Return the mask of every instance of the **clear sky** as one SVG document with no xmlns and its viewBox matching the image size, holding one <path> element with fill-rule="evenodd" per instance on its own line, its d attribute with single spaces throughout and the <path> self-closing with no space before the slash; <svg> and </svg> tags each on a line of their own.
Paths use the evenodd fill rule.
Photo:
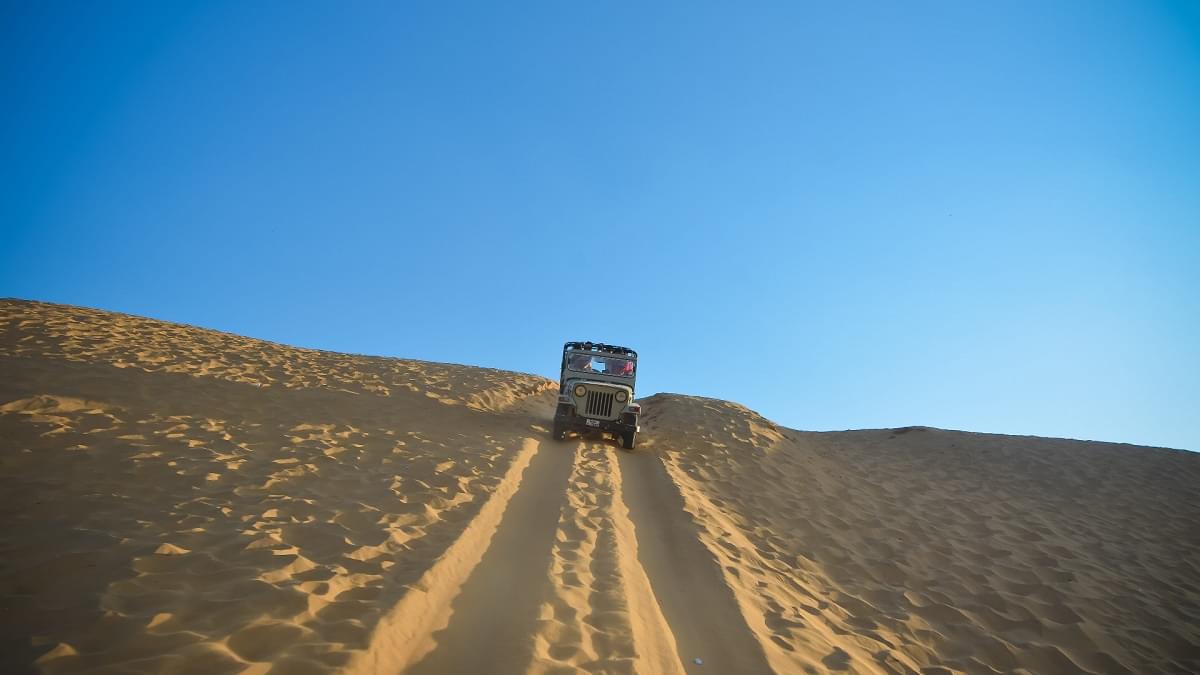
<svg viewBox="0 0 1200 675">
<path fill-rule="evenodd" d="M 642 353 L 638 394 L 669 391 L 736 400 L 789 427 L 818 430 L 913 425 L 1130 442 L 1200 450 L 1200 4 L 1193 2 L 723 3 L 5 2 L 0 10 L 0 295 L 130 312 L 309 347 L 496 367 L 556 377 L 562 341 L 581 338 L 627 344 Z"/>
</svg>

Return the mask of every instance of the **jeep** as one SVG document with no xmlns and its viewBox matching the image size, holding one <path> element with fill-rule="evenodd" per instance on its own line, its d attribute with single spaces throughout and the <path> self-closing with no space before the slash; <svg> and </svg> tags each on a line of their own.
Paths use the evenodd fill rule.
<svg viewBox="0 0 1200 675">
<path fill-rule="evenodd" d="M 556 440 L 563 440 L 570 431 L 596 431 L 616 435 L 625 449 L 634 449 L 641 407 L 634 401 L 637 364 L 637 353 L 629 348 L 590 342 L 567 342 L 564 346 L 561 366 L 559 397 L 553 425 L 553 435 Z"/>
</svg>

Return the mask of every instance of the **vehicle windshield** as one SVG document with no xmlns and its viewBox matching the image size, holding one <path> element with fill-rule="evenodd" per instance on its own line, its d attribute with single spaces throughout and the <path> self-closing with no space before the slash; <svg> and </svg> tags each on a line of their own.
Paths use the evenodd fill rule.
<svg viewBox="0 0 1200 675">
<path fill-rule="evenodd" d="M 578 353 L 569 353 L 567 357 L 568 369 L 579 372 L 600 373 L 614 376 L 627 377 L 633 377 L 636 369 L 636 364 L 634 360 L 616 356 L 582 354 Z"/>
</svg>

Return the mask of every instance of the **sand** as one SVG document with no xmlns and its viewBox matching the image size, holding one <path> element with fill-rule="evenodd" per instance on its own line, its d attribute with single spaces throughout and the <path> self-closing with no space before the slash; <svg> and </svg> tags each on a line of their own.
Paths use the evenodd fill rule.
<svg viewBox="0 0 1200 675">
<path fill-rule="evenodd" d="M 647 397 L 639 449 L 629 453 L 600 438 L 549 439 L 557 384 L 540 377 L 490 369 L 306 350 L 203 329 L 76 307 L 0 300 L 0 672 L 348 673 L 1169 673 L 1200 672 L 1200 454 L 1127 445 L 911 428 L 819 433 L 785 429 L 734 403 L 679 395 Z"/>
</svg>

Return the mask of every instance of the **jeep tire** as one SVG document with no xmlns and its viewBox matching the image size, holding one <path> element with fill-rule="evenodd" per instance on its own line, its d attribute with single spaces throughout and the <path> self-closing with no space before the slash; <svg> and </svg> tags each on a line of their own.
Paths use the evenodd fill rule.
<svg viewBox="0 0 1200 675">
<path fill-rule="evenodd" d="M 627 431 L 620 434 L 620 438 L 621 444 L 624 449 L 631 450 L 635 449 L 636 431 Z"/>
</svg>

